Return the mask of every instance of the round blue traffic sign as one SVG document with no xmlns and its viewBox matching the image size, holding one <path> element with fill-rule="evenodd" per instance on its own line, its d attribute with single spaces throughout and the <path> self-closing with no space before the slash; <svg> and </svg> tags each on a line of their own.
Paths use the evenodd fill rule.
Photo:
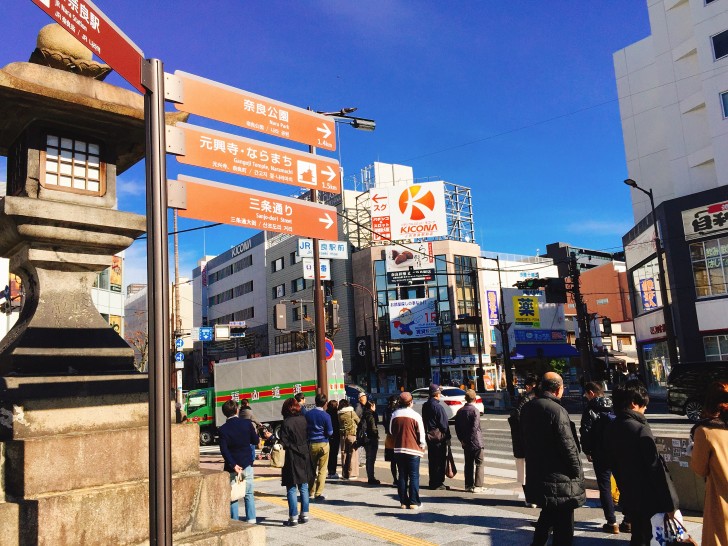
<svg viewBox="0 0 728 546">
<path fill-rule="evenodd" d="M 175 345 L 176 349 L 182 349 L 184 345 L 184 340 L 181 338 L 177 338 L 175 341 Z"/>
<path fill-rule="evenodd" d="M 324 343 L 325 351 L 325 356 L 326 360 L 330 360 L 334 355 L 334 344 L 332 340 L 328 338 L 325 338 L 325 345 Z"/>
<path fill-rule="evenodd" d="M 175 361 L 180 362 L 184 361 L 184 353 L 180 352 L 177 352 L 175 355 Z"/>
</svg>

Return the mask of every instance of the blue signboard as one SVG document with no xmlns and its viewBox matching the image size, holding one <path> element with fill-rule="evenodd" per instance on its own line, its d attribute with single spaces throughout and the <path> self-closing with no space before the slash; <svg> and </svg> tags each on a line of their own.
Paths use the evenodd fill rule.
<svg viewBox="0 0 728 546">
<path fill-rule="evenodd" d="M 199 335 L 200 341 L 212 341 L 214 336 L 214 327 L 199 327 Z"/>
<path fill-rule="evenodd" d="M 516 343 L 567 343 L 567 334 L 565 330 L 559 330 L 515 329 L 514 332 Z"/>
<path fill-rule="evenodd" d="M 644 311 L 655 309 L 658 307 L 656 285 L 654 278 L 640 279 L 639 284 L 642 303 Z"/>
</svg>

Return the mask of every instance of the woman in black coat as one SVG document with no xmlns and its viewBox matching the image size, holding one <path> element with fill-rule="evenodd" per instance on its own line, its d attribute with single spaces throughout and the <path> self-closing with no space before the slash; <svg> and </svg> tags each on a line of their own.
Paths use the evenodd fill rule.
<svg viewBox="0 0 728 546">
<path fill-rule="evenodd" d="M 309 500 L 309 491 L 308 484 L 313 478 L 313 473 L 307 436 L 307 421 L 301 413 L 301 406 L 295 398 L 290 398 L 283 403 L 282 414 L 284 418 L 279 435 L 281 443 L 285 450 L 285 459 L 282 471 L 282 484 L 287 490 L 287 497 L 289 508 L 289 519 L 284 525 L 291 526 L 308 522 Z M 297 492 L 300 492 L 301 502 L 301 511 L 299 517 L 297 498 Z"/>
<path fill-rule="evenodd" d="M 338 453 L 340 445 L 340 429 L 338 417 L 338 401 L 334 400 L 330 400 L 327 404 L 326 411 L 330 416 L 332 423 L 333 433 L 329 440 L 329 448 L 328 471 L 327 479 L 337 479 L 340 477 L 336 472 L 338 461 Z"/>
</svg>

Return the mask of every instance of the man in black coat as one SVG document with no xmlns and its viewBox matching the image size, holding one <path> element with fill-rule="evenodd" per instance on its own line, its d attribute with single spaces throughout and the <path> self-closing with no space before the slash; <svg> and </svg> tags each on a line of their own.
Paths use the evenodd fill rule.
<svg viewBox="0 0 728 546">
<path fill-rule="evenodd" d="M 653 435 L 644 415 L 649 399 L 646 389 L 640 380 L 628 380 L 624 385 L 613 392 L 613 399 L 616 417 L 607 431 L 611 467 L 620 491 L 620 506 L 631 523 L 631 546 L 649 546 L 652 535 L 651 517 L 659 512 L 674 513 L 678 508 L 678 498 L 669 474 L 661 457 L 658 453 Z"/>
<path fill-rule="evenodd" d="M 565 390 L 562 378 L 554 372 L 548 372 L 543 377 L 539 396 L 523 406 L 520 416 L 521 429 L 526 461 L 526 500 L 542 509 L 536 525 L 532 546 L 544 546 L 553 528 L 553 546 L 569 546 L 573 543 L 574 527 L 574 510 L 585 503 L 584 477 L 579 454 L 580 449 L 575 426 L 571 421 L 567 411 L 559 404 Z"/>
<path fill-rule="evenodd" d="M 465 490 L 472 493 L 484 493 L 483 483 L 484 479 L 484 464 L 485 453 L 480 422 L 480 410 L 473 404 L 477 396 L 474 390 L 468 389 L 465 393 L 466 404 L 456 413 L 455 420 L 456 434 L 463 448 L 465 462 L 464 466 Z"/>
<path fill-rule="evenodd" d="M 447 415 L 439 400 L 440 396 L 440 387 L 432 383 L 429 388 L 429 399 L 423 404 L 422 415 L 425 430 L 428 455 L 429 489 L 434 490 L 443 490 L 450 488 L 443 483 L 445 479 L 447 446 L 450 439 L 450 435 Z"/>
</svg>

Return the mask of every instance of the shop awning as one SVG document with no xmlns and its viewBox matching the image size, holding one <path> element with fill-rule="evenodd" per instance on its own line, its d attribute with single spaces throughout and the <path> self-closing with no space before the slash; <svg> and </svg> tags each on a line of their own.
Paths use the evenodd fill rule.
<svg viewBox="0 0 728 546">
<path fill-rule="evenodd" d="M 517 344 L 516 349 L 517 353 L 521 354 L 525 358 L 567 358 L 579 356 L 579 352 L 571 345 L 563 343 L 557 344 Z"/>
</svg>

